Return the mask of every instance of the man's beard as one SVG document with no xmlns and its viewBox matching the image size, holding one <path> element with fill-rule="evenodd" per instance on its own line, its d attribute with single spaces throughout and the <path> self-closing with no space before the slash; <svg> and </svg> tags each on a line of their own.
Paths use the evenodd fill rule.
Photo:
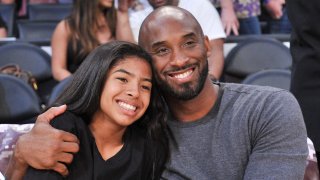
<svg viewBox="0 0 320 180">
<path fill-rule="evenodd" d="M 185 83 L 179 86 L 179 90 L 170 84 L 170 82 L 157 78 L 158 83 L 159 87 L 164 94 L 167 95 L 172 96 L 180 100 L 189 100 L 195 98 L 200 93 L 204 86 L 206 79 L 208 75 L 208 63 L 206 60 L 202 70 L 199 73 L 199 79 L 197 80 L 188 83 Z M 194 85 L 192 84 L 197 83 Z"/>
</svg>

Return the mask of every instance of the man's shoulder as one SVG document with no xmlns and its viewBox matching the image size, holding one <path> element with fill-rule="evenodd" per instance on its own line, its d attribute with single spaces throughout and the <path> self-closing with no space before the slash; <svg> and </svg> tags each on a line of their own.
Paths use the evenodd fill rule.
<svg viewBox="0 0 320 180">
<path fill-rule="evenodd" d="M 221 88 L 225 91 L 229 91 L 241 93 L 246 93 L 248 94 L 257 92 L 261 92 L 264 94 L 271 94 L 279 92 L 289 92 L 286 90 L 274 87 L 267 86 L 251 85 L 242 84 L 234 83 L 221 83 Z"/>
<path fill-rule="evenodd" d="M 292 93 L 286 90 L 278 88 L 268 86 L 248 85 L 232 83 L 221 83 L 221 89 L 223 93 L 222 93 L 224 98 L 228 98 L 228 99 L 236 97 L 238 97 L 238 99 L 242 99 L 244 101 L 249 100 L 249 102 L 263 103 L 272 101 L 274 102 L 278 101 L 280 103 L 281 101 L 285 102 L 284 100 L 293 102 L 297 100 L 295 98 L 292 94 Z"/>
</svg>

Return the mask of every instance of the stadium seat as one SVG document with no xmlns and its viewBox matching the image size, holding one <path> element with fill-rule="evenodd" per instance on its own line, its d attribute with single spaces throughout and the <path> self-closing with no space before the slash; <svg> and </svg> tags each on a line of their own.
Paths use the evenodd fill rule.
<svg viewBox="0 0 320 180">
<path fill-rule="evenodd" d="M 19 124 L 26 123 L 30 123 L 34 122 L 35 118 L 41 111 L 40 104 L 40 100 L 35 91 L 26 83 L 22 80 L 16 77 L 10 75 L 0 74 L 0 124 L 5 124 L 3 123 L 12 124 L 16 123 Z"/>
<path fill-rule="evenodd" d="M 38 93 L 42 100 L 43 100 L 45 104 L 53 87 L 57 83 L 52 79 L 51 66 L 51 57 L 43 50 L 39 47 L 28 43 L 14 42 L 0 46 L 0 67 L 9 64 L 16 64 L 20 66 L 23 70 L 31 72 L 36 79 L 38 83 L 39 87 Z"/>
<path fill-rule="evenodd" d="M 285 69 L 290 70 L 292 63 L 292 58 L 289 49 L 280 42 L 272 39 L 263 38 L 257 39 L 254 38 L 242 41 L 234 48 L 230 51 L 225 60 L 225 65 L 223 75 L 223 81 L 228 82 L 234 82 L 238 83 L 242 81 L 248 75 L 262 70 L 271 69 Z"/>
<path fill-rule="evenodd" d="M 53 89 L 51 93 L 50 97 L 48 101 L 48 106 L 52 106 L 55 101 L 64 90 L 71 81 L 72 80 L 72 76 L 69 76 L 69 77 L 59 82 Z"/>
<path fill-rule="evenodd" d="M 35 42 L 39 41 L 40 42 L 49 42 L 51 41 L 51 37 L 55 29 L 58 22 L 49 21 L 51 22 L 43 21 L 34 21 L 24 20 L 21 20 L 17 21 L 18 32 L 19 34 L 19 39 L 25 41 L 32 42 L 36 41 Z"/>
<path fill-rule="evenodd" d="M 291 74 L 292 73 L 288 70 L 282 69 L 271 69 L 267 70 L 263 70 L 249 75 L 244 79 L 242 83 L 245 84 L 258 85 L 275 87 L 287 90 L 290 90 Z"/>
<path fill-rule="evenodd" d="M 28 4 L 28 6 L 29 20 L 36 21 L 59 21 L 61 20 L 70 14 L 72 9 L 72 4 Z"/>
</svg>

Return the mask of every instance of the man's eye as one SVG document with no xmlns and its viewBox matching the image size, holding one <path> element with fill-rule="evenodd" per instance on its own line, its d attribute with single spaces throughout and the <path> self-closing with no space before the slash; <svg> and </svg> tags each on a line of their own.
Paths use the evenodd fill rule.
<svg viewBox="0 0 320 180">
<path fill-rule="evenodd" d="M 161 55 L 159 56 L 164 55 L 168 53 L 169 53 L 169 49 L 165 48 L 161 48 L 155 51 L 156 56 L 157 55 Z"/>
<path fill-rule="evenodd" d="M 120 78 L 115 78 L 122 82 L 126 82 L 124 83 L 128 82 L 128 80 L 124 78 L 122 78 L 118 77 Z"/>
<path fill-rule="evenodd" d="M 195 46 L 195 42 L 193 41 L 189 41 L 185 43 L 184 46 L 187 47 L 191 47 Z"/>
</svg>

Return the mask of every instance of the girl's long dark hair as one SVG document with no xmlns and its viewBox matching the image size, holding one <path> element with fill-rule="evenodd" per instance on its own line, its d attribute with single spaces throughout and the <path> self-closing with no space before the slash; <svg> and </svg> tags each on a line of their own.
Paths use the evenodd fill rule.
<svg viewBox="0 0 320 180">
<path fill-rule="evenodd" d="M 123 60 L 127 57 L 135 56 L 147 61 L 151 67 L 152 58 L 146 51 L 136 44 L 120 41 L 114 41 L 98 47 L 91 52 L 73 75 L 73 77 L 70 83 L 62 94 L 58 98 L 55 104 L 67 104 L 67 109 L 77 115 L 84 117 L 83 119 L 88 120 L 87 124 L 89 124 L 94 113 L 99 109 L 100 103 L 100 99 L 105 82 L 107 78 L 106 75 L 109 70 L 119 62 Z M 158 90 L 153 73 L 152 83 L 151 98 L 150 103 L 144 115 L 133 124 L 126 129 L 131 129 L 138 128 L 144 131 L 147 137 L 148 147 L 151 147 L 153 156 L 154 168 L 152 175 L 155 179 L 159 178 L 164 168 L 165 163 L 169 157 L 169 149 L 167 133 L 166 114 L 166 106 L 161 94 Z"/>
</svg>

